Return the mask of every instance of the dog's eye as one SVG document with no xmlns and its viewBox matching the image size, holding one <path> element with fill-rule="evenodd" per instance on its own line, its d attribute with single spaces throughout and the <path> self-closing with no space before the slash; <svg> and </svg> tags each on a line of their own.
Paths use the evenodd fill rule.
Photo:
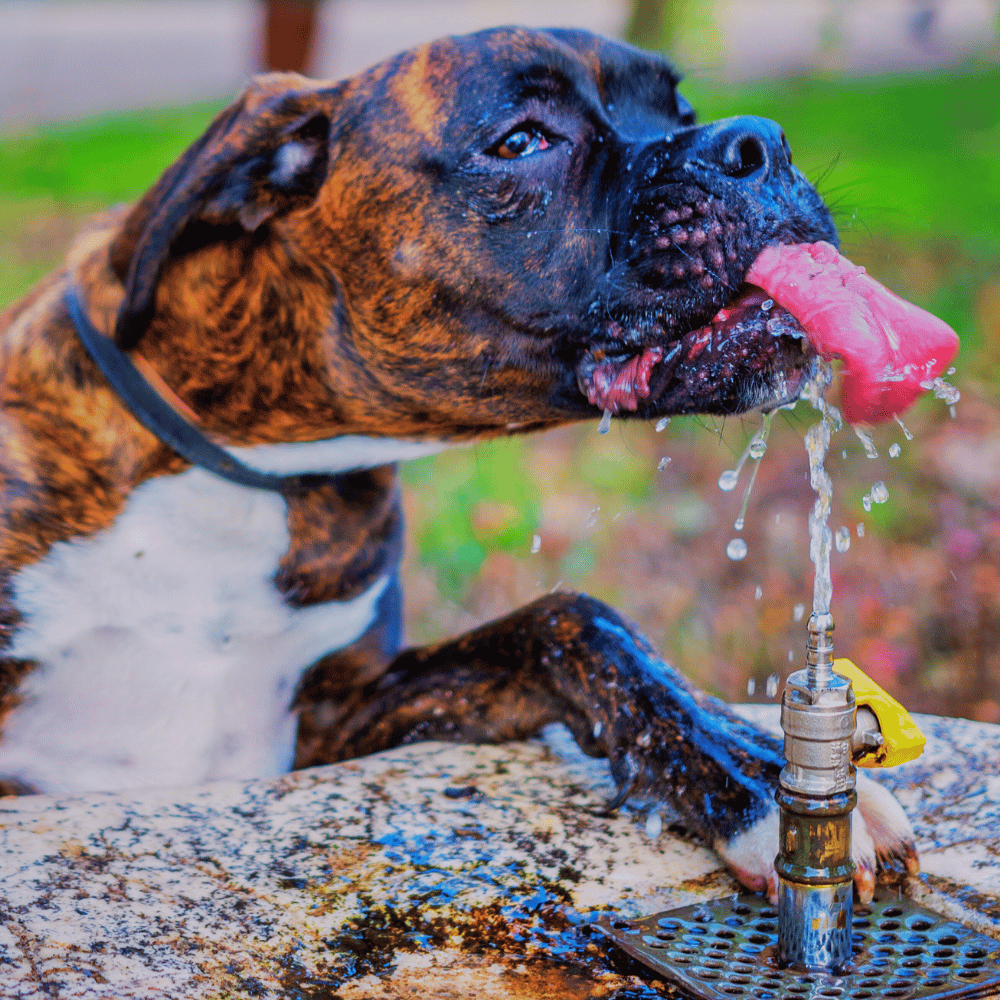
<svg viewBox="0 0 1000 1000">
<path fill-rule="evenodd" d="M 502 158 L 511 159 L 524 157 L 543 150 L 549 148 L 551 144 L 545 136 L 536 130 L 532 129 L 519 129 L 506 136 L 495 148 L 495 153 Z"/>
</svg>

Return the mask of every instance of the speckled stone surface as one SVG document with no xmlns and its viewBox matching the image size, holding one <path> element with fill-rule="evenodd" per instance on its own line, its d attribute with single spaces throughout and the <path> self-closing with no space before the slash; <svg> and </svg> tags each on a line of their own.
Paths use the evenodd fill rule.
<svg viewBox="0 0 1000 1000">
<path fill-rule="evenodd" d="M 115 795 L 0 800 L 0 997 L 27 1000 L 56 998 L 207 997 L 397 998 L 440 997 L 522 998 L 610 996 L 621 986 L 633 997 L 648 992 L 627 970 L 609 969 L 586 924 L 592 912 L 614 906 L 633 916 L 735 891 L 714 854 L 673 834 L 669 817 L 638 810 L 611 818 L 597 813 L 612 789 L 604 764 L 582 756 L 558 727 L 544 740 L 492 748 L 427 744 L 271 780 Z M 885 774 L 917 828 L 925 873 L 904 889 L 926 905 L 1000 938 L 1000 727 L 925 717 L 919 720 L 930 740 L 924 759 Z M 769 706 L 747 711 L 774 726 L 777 710 Z"/>
</svg>

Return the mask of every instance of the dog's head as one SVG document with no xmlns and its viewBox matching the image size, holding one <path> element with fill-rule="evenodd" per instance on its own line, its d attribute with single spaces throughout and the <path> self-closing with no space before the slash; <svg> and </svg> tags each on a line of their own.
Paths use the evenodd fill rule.
<svg viewBox="0 0 1000 1000">
<path fill-rule="evenodd" d="M 126 290 L 116 335 L 126 346 L 141 337 L 189 359 L 181 395 L 246 412 L 221 423 L 248 428 L 250 406 L 268 414 L 253 433 L 260 439 L 319 437 L 348 432 L 421 438 L 503 433 L 599 415 L 604 408 L 645 417 L 688 412 L 730 413 L 778 405 L 797 393 L 810 353 L 793 320 L 742 282 L 762 247 L 775 242 L 837 241 L 830 213 L 797 168 L 778 124 L 750 116 L 699 125 L 670 65 L 658 56 L 578 31 L 495 30 L 423 45 L 334 86 L 281 75 L 262 78 L 225 112 L 133 210 L 110 255 Z M 234 387 L 250 380 L 274 387 L 264 399 Z"/>
</svg>

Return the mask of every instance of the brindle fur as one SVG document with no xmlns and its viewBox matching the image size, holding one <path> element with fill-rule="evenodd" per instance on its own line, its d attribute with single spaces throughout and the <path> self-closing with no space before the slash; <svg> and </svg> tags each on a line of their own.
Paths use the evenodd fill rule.
<svg viewBox="0 0 1000 1000">
<path fill-rule="evenodd" d="M 698 128 L 676 94 L 676 75 L 662 59 L 583 33 L 505 29 L 421 46 L 335 85 L 286 74 L 260 77 L 130 210 L 110 213 L 79 240 L 66 265 L 1 317 L 0 564 L 5 582 L 57 542 L 91 535 L 111 525 L 137 484 L 185 470 L 187 464 L 133 419 L 85 355 L 62 301 L 68 282 L 76 281 L 92 321 L 126 349 L 137 348 L 212 437 L 227 446 L 310 441 L 346 435 L 460 441 L 534 430 L 600 414 L 579 389 L 588 366 L 659 344 L 666 350 L 733 298 L 750 263 L 768 241 L 836 238 L 828 212 L 775 146 L 773 171 L 745 184 L 721 166 L 702 169 L 715 133 Z M 672 802 L 709 841 L 747 829 L 769 806 L 781 753 L 773 739 L 733 718 L 721 704 L 693 690 L 614 611 L 586 597 L 553 595 L 479 631 L 437 646 L 398 653 L 400 602 L 395 581 L 381 599 L 379 622 L 362 639 L 305 670 L 298 691 L 298 766 L 327 762 L 416 739 L 496 740 L 527 736 L 552 719 L 565 721 L 588 752 L 606 754 L 624 795 L 639 789 Z M 300 605 L 350 598 L 398 564 L 402 523 L 393 466 L 342 475 L 288 499 L 291 544 L 274 581 L 289 602 Z M 653 367 L 648 395 L 633 400 L 638 417 L 683 412 L 734 412 L 762 401 L 761 388 L 789 363 L 770 335 Z M 499 158 L 496 144 L 527 120 L 560 137 L 546 152 L 520 162 Z M 8 711 L 31 664 L 9 660 L 0 664 L 0 709 Z M 20 621 L 7 585 L 0 595 L 0 629 L 7 643 Z"/>
</svg>

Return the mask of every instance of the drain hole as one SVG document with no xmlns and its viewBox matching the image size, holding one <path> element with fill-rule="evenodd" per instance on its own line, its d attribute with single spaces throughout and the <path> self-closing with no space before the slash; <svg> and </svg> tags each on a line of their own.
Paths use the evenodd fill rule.
<svg viewBox="0 0 1000 1000">
<path fill-rule="evenodd" d="M 857 917 L 866 917 L 871 916 L 872 912 L 872 908 L 865 906 L 859 906 L 854 909 L 854 915 Z"/>
<path fill-rule="evenodd" d="M 882 911 L 884 916 L 893 917 L 901 916 L 903 912 L 901 908 L 893 906 L 889 906 Z"/>
<path fill-rule="evenodd" d="M 736 935 L 734 932 L 721 929 L 715 932 L 715 937 L 728 940 L 735 939 Z"/>
<path fill-rule="evenodd" d="M 707 929 L 703 927 L 699 926 L 693 926 L 688 928 L 687 929 L 687 933 L 695 935 L 704 935 L 707 933 Z"/>
<path fill-rule="evenodd" d="M 936 967 L 940 967 L 944 968 L 952 966 L 954 964 L 952 960 L 948 959 L 938 959 L 931 964 Z"/>
<path fill-rule="evenodd" d="M 909 922 L 909 926 L 914 930 L 919 931 L 925 931 L 930 929 L 934 925 L 929 921 L 922 918 L 918 918 Z"/>
<path fill-rule="evenodd" d="M 743 925 L 745 921 L 741 917 L 735 916 L 730 916 L 725 919 L 724 922 L 728 927 L 738 927 Z"/>
<path fill-rule="evenodd" d="M 843 989 L 832 987 L 830 988 L 821 989 L 818 993 L 819 996 L 826 997 L 839 997 L 843 995 Z"/>
<path fill-rule="evenodd" d="M 908 995 L 909 991 L 910 990 L 888 989 L 883 990 L 881 995 L 885 997 L 904 997 Z"/>
<path fill-rule="evenodd" d="M 932 951 L 932 955 L 936 958 L 943 958 L 952 957 L 954 954 L 954 950 L 950 948 L 940 948 Z"/>
<path fill-rule="evenodd" d="M 880 985 L 881 981 L 878 979 L 871 978 L 873 979 L 867 979 L 860 981 L 859 985 L 863 987 L 870 988 L 877 987 Z"/>
<path fill-rule="evenodd" d="M 737 903 L 733 905 L 733 912 L 738 914 L 745 915 L 751 913 L 751 907 L 745 904 Z"/>
<path fill-rule="evenodd" d="M 719 960 L 723 960 L 727 958 L 726 952 L 715 949 L 713 949 L 706 952 L 706 955 L 711 958 Z"/>
<path fill-rule="evenodd" d="M 676 934 L 668 930 L 660 930 L 656 932 L 656 938 L 667 941 L 671 941 L 676 939 Z"/>
<path fill-rule="evenodd" d="M 892 932 L 881 932 L 873 936 L 875 940 L 880 943 L 894 943 L 898 941 L 898 935 Z"/>
<path fill-rule="evenodd" d="M 901 924 L 899 920 L 881 920 L 878 924 L 879 928 L 883 930 L 896 930 L 900 928 Z"/>
<path fill-rule="evenodd" d="M 980 968 L 985 964 L 983 960 L 975 959 L 973 960 L 967 960 L 963 961 L 963 967 L 971 969 L 976 969 Z"/>
<path fill-rule="evenodd" d="M 937 944 L 944 945 L 955 945 L 958 943 L 958 939 L 952 935 L 944 935 L 937 939 Z"/>
<path fill-rule="evenodd" d="M 852 921 L 852 925 L 857 928 L 866 928 L 871 926 L 871 922 L 863 917 L 855 916 Z"/>
<path fill-rule="evenodd" d="M 758 921 L 754 926 L 756 930 L 766 933 L 772 933 L 776 931 L 776 926 L 773 922 L 763 921 Z"/>
<path fill-rule="evenodd" d="M 666 930 L 671 930 L 675 931 L 680 929 L 680 924 L 675 920 L 666 918 L 662 918 L 657 921 L 658 926 Z"/>
<path fill-rule="evenodd" d="M 760 917 L 767 919 L 776 919 L 778 915 L 777 910 L 769 907 L 761 909 L 760 913 Z"/>
<path fill-rule="evenodd" d="M 737 986 L 727 986 L 720 988 L 721 992 L 732 995 L 742 995 L 745 991 L 741 987 Z"/>
<path fill-rule="evenodd" d="M 868 1000 L 875 995 L 869 990 L 856 990 L 848 994 L 848 997 L 854 1000 Z"/>
<path fill-rule="evenodd" d="M 719 972 L 705 968 L 698 968 L 692 971 L 694 974 L 703 979 L 713 980 L 719 978 Z"/>
<path fill-rule="evenodd" d="M 963 978 L 970 979 L 979 977 L 981 974 L 981 970 L 967 968 L 958 971 L 957 975 Z"/>
<path fill-rule="evenodd" d="M 621 930 L 631 929 L 631 923 L 627 921 L 615 921 L 612 926 L 616 929 Z"/>
<path fill-rule="evenodd" d="M 978 948 L 968 948 L 964 953 L 964 957 L 971 959 L 978 959 L 985 958 L 987 954 L 985 950 Z"/>
<path fill-rule="evenodd" d="M 671 962 L 678 965 L 686 965 L 691 963 L 691 959 L 683 955 L 669 954 L 668 956 Z"/>
<path fill-rule="evenodd" d="M 917 956 L 923 954 L 923 949 L 918 947 L 911 947 L 903 949 L 902 954 L 905 956 Z"/>
</svg>

